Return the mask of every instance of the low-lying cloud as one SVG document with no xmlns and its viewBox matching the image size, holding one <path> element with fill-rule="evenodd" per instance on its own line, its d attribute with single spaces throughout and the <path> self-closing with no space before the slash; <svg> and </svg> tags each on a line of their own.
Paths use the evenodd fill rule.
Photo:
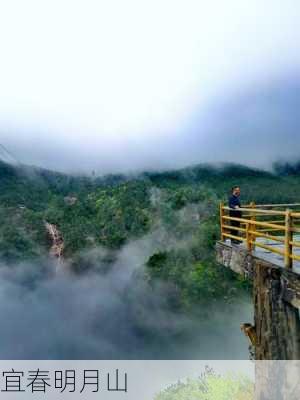
<svg viewBox="0 0 300 400">
<path fill-rule="evenodd" d="M 213 315 L 209 312 L 209 317 L 202 321 L 191 315 L 174 312 L 168 306 L 168 286 L 162 282 L 150 287 L 141 276 L 144 264 L 153 250 L 152 240 L 145 238 L 125 246 L 109 269 L 103 269 L 104 264 L 96 263 L 90 271 L 77 276 L 61 266 L 56 274 L 56 264 L 50 260 L 42 260 L 38 263 L 24 263 L 13 266 L 0 265 L 0 316 L 2 323 L 0 333 L 0 359 L 243 359 L 248 358 L 247 343 L 239 329 L 240 323 L 251 318 L 251 306 L 247 299 L 241 299 L 237 305 L 226 306 L 226 312 L 221 301 Z M 106 252 L 101 249 L 95 249 L 93 254 L 89 254 L 89 260 L 105 258 Z"/>
<path fill-rule="evenodd" d="M 228 161 L 267 167 L 276 159 L 290 159 L 298 156 L 299 142 L 299 72 L 300 61 L 298 45 L 300 39 L 298 25 L 299 5 L 296 1 L 254 0 L 243 2 L 236 0 L 202 2 L 191 0 L 187 3 L 180 0 L 150 1 L 133 0 L 112 2 L 72 2 L 53 0 L 41 6 L 34 0 L 29 0 L 16 10 L 12 2 L 6 2 L 1 9 L 0 22 L 1 53 L 3 61 L 0 66 L 0 140 L 21 162 L 65 171 L 90 173 L 95 170 L 98 174 L 183 167 L 194 163 Z"/>
<path fill-rule="evenodd" d="M 171 134 L 164 132 L 154 135 L 141 133 L 140 138 L 130 139 L 130 135 L 122 134 L 116 135 L 113 140 L 110 135 L 96 134 L 88 131 L 84 137 L 76 133 L 67 132 L 61 133 L 55 132 L 49 133 L 24 131 L 20 129 L 5 131 L 5 127 L 0 127 L 2 131 L 1 140 L 21 162 L 38 165 L 53 169 L 71 172 L 82 172 L 90 174 L 94 171 L 98 174 L 147 170 L 159 170 L 182 167 L 196 163 L 209 162 L 231 162 L 242 163 L 258 167 L 270 168 L 273 162 L 279 160 L 297 160 L 300 138 L 297 134 L 300 128 L 300 120 L 298 110 L 300 106 L 299 81 L 296 76 L 294 79 L 254 87 L 251 91 L 227 98 L 223 96 L 211 104 L 204 114 L 199 115 L 197 110 L 191 113 L 189 121 Z"/>
</svg>

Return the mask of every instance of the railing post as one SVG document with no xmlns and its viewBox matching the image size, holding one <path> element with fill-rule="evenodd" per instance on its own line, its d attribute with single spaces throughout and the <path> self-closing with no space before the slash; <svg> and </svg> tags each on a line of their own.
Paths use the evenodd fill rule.
<svg viewBox="0 0 300 400">
<path fill-rule="evenodd" d="M 250 234 L 250 240 L 254 242 L 255 243 L 250 243 L 250 250 L 255 250 L 255 247 L 256 235 L 252 234 Z M 250 226 L 252 231 L 256 232 L 256 224 L 251 224 Z M 250 204 L 250 208 L 255 209 L 256 205 L 255 202 L 251 202 Z M 256 221 L 256 215 L 252 215 L 250 219 L 252 220 L 250 221 Z"/>
<path fill-rule="evenodd" d="M 224 203 L 222 202 L 220 202 L 220 221 L 221 237 L 221 241 L 225 241 L 224 230 L 223 224 L 224 225 L 223 221 L 224 211 L 223 206 L 224 208 Z"/>
<path fill-rule="evenodd" d="M 249 231 L 251 228 L 251 226 L 247 221 L 246 226 L 246 236 L 247 250 L 251 252 L 252 248 L 251 239 L 251 235 Z"/>
<path fill-rule="evenodd" d="M 292 246 L 290 242 L 293 240 L 292 225 L 291 210 L 287 209 L 286 211 L 285 218 L 285 267 L 291 269 L 293 265 L 292 252 Z"/>
</svg>

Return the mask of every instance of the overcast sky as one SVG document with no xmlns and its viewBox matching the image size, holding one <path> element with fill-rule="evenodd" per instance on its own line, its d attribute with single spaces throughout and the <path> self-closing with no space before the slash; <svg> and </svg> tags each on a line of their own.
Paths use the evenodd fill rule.
<svg viewBox="0 0 300 400">
<path fill-rule="evenodd" d="M 205 161 L 232 161 L 267 167 L 274 159 L 298 158 L 300 147 L 300 32 L 299 28 L 300 4 L 299 0 L 211 0 L 207 1 L 195 0 L 12 0 L 0 2 L 0 141 L 23 162 L 66 171 L 95 171 L 102 173 L 147 169 L 179 167 Z"/>
</svg>

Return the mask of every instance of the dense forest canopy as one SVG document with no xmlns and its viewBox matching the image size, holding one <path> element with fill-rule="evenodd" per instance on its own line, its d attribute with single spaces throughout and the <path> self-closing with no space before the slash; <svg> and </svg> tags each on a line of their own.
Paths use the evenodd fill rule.
<svg viewBox="0 0 300 400">
<path fill-rule="evenodd" d="M 169 283 L 170 299 L 178 308 L 193 307 L 200 299 L 209 301 L 222 297 L 229 301 L 248 284 L 215 265 L 213 248 L 219 236 L 218 221 L 218 202 L 226 199 L 231 186 L 239 184 L 242 190 L 242 202 L 254 201 L 262 203 L 300 202 L 300 176 L 296 165 L 276 164 L 273 173 L 238 165 L 199 165 L 175 171 L 143 173 L 135 176 L 114 175 L 101 177 L 73 176 L 27 166 L 14 166 L 0 162 L 0 257 L 7 264 L 46 257 L 51 245 L 44 225 L 45 221 L 56 225 L 61 233 L 65 244 L 64 257 L 71 260 L 73 270 L 78 273 L 94 267 L 95 259 L 91 266 L 85 255 L 91 250 L 100 246 L 107 250 L 105 261 L 112 262 L 117 252 L 126 244 L 152 234 L 153 251 L 145 265 L 146 277 L 150 285 L 159 280 Z"/>
<path fill-rule="evenodd" d="M 217 374 L 207 366 L 206 371 L 197 378 L 190 379 L 171 385 L 167 388 L 156 395 L 154 400 L 182 400 L 186 399 L 193 400 L 254 400 L 255 392 L 254 382 L 248 377 L 242 374 L 238 375 L 230 374 L 223 375 Z"/>
</svg>

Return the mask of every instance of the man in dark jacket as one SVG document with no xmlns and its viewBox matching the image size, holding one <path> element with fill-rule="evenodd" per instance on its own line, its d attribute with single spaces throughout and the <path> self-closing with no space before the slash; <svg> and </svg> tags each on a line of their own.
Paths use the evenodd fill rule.
<svg viewBox="0 0 300 400">
<path fill-rule="evenodd" d="M 242 213 L 240 210 L 241 206 L 240 197 L 240 187 L 238 186 L 233 186 L 231 195 L 229 198 L 229 206 L 231 210 L 230 209 L 229 214 L 231 217 L 238 218 L 242 218 Z M 231 226 L 237 228 L 239 228 L 241 224 L 240 221 L 231 220 Z M 239 231 L 236 229 L 231 229 L 230 234 L 235 236 L 239 236 Z M 240 240 L 236 239 L 231 239 L 231 242 L 235 244 L 240 244 L 241 242 Z"/>
</svg>

